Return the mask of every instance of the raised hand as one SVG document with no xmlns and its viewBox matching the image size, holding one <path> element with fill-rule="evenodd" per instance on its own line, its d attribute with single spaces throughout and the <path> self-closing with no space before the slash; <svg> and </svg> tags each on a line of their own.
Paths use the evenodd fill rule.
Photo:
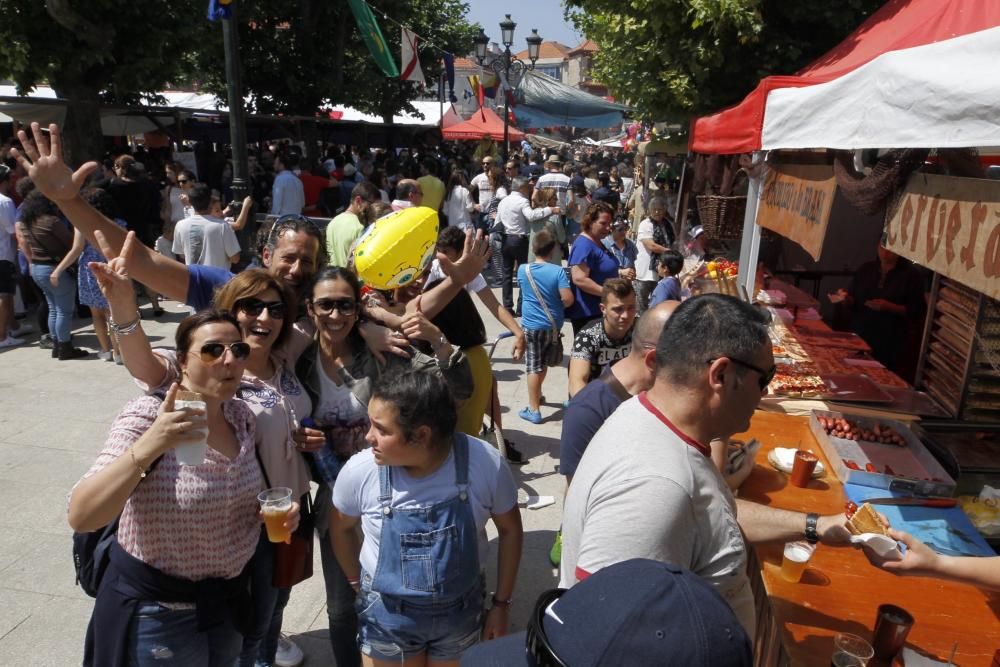
<svg viewBox="0 0 1000 667">
<path fill-rule="evenodd" d="M 479 230 L 473 235 L 471 230 L 467 230 L 463 253 L 457 261 L 453 262 L 443 253 L 438 252 L 436 256 L 439 261 L 442 271 L 453 280 L 464 286 L 478 275 L 486 265 L 492 252 L 488 240 L 483 235 L 483 231 Z"/>
<path fill-rule="evenodd" d="M 134 232 L 128 232 L 120 254 L 115 254 L 101 231 L 95 231 L 95 236 L 101 251 L 107 260 L 106 262 L 92 262 L 88 265 L 98 283 L 99 288 L 111 307 L 113 319 L 115 319 L 115 311 L 120 309 L 135 308 L 135 294 L 128 270 L 134 247 L 136 242 Z"/>
<path fill-rule="evenodd" d="M 50 137 L 46 137 L 37 121 L 30 124 L 32 138 L 23 130 L 18 130 L 18 138 L 23 148 L 11 151 L 16 160 L 23 166 L 39 191 L 47 197 L 57 203 L 76 198 L 87 178 L 98 166 L 97 162 L 91 161 L 84 164 L 74 172 L 64 161 L 62 151 L 60 130 L 56 124 L 49 124 Z"/>
<path fill-rule="evenodd" d="M 206 414 L 204 410 L 195 408 L 176 408 L 175 403 L 176 395 L 179 389 L 179 384 L 175 382 L 170 386 L 165 397 L 158 410 L 157 417 L 141 439 L 153 441 L 153 446 L 157 456 L 179 445 L 191 442 L 196 442 L 204 437 L 208 427 Z"/>
</svg>

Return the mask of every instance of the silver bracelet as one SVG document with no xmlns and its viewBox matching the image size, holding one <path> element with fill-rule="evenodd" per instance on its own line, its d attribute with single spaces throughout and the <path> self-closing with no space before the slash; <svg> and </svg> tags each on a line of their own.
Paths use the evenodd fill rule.
<svg viewBox="0 0 1000 667">
<path fill-rule="evenodd" d="M 118 324 L 112 320 L 109 320 L 109 328 L 114 335 L 125 336 L 135 332 L 140 327 L 141 321 L 141 316 L 137 315 L 135 319 L 127 324 L 121 325 Z"/>
</svg>

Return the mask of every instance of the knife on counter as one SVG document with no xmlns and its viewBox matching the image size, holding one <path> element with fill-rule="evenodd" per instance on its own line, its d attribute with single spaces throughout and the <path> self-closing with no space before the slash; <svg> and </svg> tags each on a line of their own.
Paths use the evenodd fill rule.
<svg viewBox="0 0 1000 667">
<path fill-rule="evenodd" d="M 949 508 L 957 506 L 957 502 L 954 498 L 938 497 L 886 497 L 880 498 L 868 499 L 864 501 L 870 504 L 876 505 L 880 504 L 884 505 L 915 506 Z"/>
</svg>

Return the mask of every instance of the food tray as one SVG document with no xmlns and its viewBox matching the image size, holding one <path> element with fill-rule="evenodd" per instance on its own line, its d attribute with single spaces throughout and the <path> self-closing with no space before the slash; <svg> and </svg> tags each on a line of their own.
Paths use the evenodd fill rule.
<svg viewBox="0 0 1000 667">
<path fill-rule="evenodd" d="M 890 395 L 883 391 L 865 374 L 827 374 L 820 376 L 828 391 L 822 396 L 831 400 L 857 402 L 880 403 L 891 403 L 893 399 Z"/>
<path fill-rule="evenodd" d="M 956 485 L 953 479 L 909 428 L 900 421 L 865 417 L 837 412 L 813 410 L 809 419 L 810 428 L 830 463 L 831 468 L 843 483 L 851 483 L 894 491 L 934 496 L 952 496 Z M 855 441 L 828 435 L 818 420 L 819 416 L 831 418 L 844 418 L 861 427 L 871 430 L 876 424 L 890 427 L 904 439 L 906 446 Z M 848 459 L 854 461 L 861 469 L 856 471 L 845 464 Z M 895 474 L 889 475 L 882 473 L 887 464 Z M 867 472 L 865 467 L 870 462 L 877 472 Z"/>
<path fill-rule="evenodd" d="M 948 281 L 948 286 L 942 286 L 939 291 L 939 296 L 938 298 L 955 304 L 967 311 L 974 313 L 978 308 L 978 298 L 977 296 L 958 286 L 958 284 L 952 281 Z"/>
<path fill-rule="evenodd" d="M 947 331 L 960 339 L 966 348 L 971 345 L 973 328 L 972 323 L 963 322 L 942 312 L 938 314 L 936 320 L 941 329 Z"/>
<path fill-rule="evenodd" d="M 925 376 L 923 382 L 928 394 L 941 404 L 949 412 L 949 416 L 954 416 L 958 414 L 958 407 L 957 396 L 942 389 L 935 383 L 934 378 Z"/>
</svg>

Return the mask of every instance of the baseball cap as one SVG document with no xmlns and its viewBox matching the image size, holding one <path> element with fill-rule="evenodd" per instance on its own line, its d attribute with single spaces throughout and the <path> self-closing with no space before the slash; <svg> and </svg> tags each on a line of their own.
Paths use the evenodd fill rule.
<svg viewBox="0 0 1000 667">
<path fill-rule="evenodd" d="M 704 234 L 704 230 L 701 225 L 697 225 L 691 229 L 690 238 L 694 239 Z"/>
<path fill-rule="evenodd" d="M 698 667 L 749 667 L 753 664 L 750 639 L 726 601 L 703 579 L 679 566 L 646 559 L 633 559 L 605 567 L 570 589 L 554 589 L 541 594 L 526 631 L 476 645 L 464 653 L 460 664 L 464 667 L 506 667 L 520 665 L 535 667 L 598 667 L 623 664 Z"/>
</svg>

